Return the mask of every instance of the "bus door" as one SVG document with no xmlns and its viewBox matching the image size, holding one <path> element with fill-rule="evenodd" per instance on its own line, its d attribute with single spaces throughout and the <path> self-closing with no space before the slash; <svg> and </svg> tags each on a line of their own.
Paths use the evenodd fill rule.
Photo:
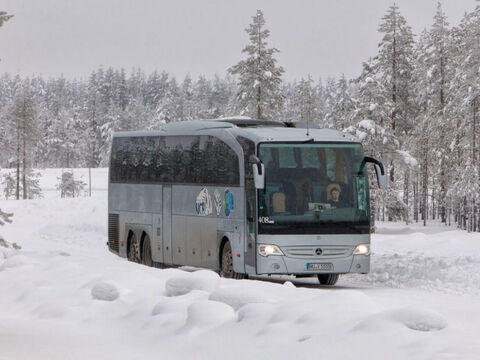
<svg viewBox="0 0 480 360">
<path fill-rule="evenodd" d="M 246 215 L 246 240 L 245 263 L 245 269 L 246 273 L 256 273 L 256 249 L 257 245 L 256 243 L 257 221 L 256 190 L 253 179 L 246 179 L 245 183 Z"/>
<path fill-rule="evenodd" d="M 172 189 L 171 185 L 163 186 L 162 212 L 163 228 L 163 262 L 166 264 L 172 264 Z"/>
</svg>

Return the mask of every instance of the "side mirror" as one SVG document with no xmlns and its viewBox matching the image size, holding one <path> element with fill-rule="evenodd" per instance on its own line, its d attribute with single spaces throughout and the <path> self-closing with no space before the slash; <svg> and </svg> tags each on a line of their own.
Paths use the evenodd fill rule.
<svg viewBox="0 0 480 360">
<path fill-rule="evenodd" d="M 265 179 L 265 175 L 264 166 L 261 162 L 260 164 L 253 164 L 252 163 L 255 188 L 258 189 L 264 189 Z"/>
<path fill-rule="evenodd" d="M 388 177 L 385 171 L 383 164 L 379 161 L 378 160 L 371 157 L 365 157 L 364 160 L 366 163 L 369 162 L 374 164 L 377 180 L 378 185 L 380 189 L 384 189 L 388 187 Z"/>
<path fill-rule="evenodd" d="M 375 168 L 377 180 L 378 185 L 380 189 L 386 189 L 388 186 L 388 177 L 384 170 L 382 174 L 383 166 L 382 169 L 379 165 L 375 164 L 374 166 Z"/>
<path fill-rule="evenodd" d="M 249 157 L 249 163 L 252 164 L 257 164 L 261 163 L 261 161 L 256 155 L 252 154 Z"/>
</svg>

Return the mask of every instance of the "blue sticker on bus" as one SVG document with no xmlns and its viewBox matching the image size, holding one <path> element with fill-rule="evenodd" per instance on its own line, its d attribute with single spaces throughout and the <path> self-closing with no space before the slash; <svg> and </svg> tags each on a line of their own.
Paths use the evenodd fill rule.
<svg viewBox="0 0 480 360">
<path fill-rule="evenodd" d="M 233 193 L 232 193 L 227 189 L 226 188 L 224 195 L 224 205 L 225 215 L 228 216 L 230 215 L 231 211 L 235 210 L 234 209 L 234 198 Z"/>
</svg>

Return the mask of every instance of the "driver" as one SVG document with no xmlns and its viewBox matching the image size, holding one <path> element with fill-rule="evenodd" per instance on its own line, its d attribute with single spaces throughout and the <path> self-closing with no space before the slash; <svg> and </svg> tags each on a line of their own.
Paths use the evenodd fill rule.
<svg viewBox="0 0 480 360">
<path fill-rule="evenodd" d="M 329 203 L 333 208 L 342 207 L 344 206 L 344 202 L 342 197 L 341 194 L 341 189 L 339 184 L 331 184 L 327 186 L 327 203 Z"/>
</svg>

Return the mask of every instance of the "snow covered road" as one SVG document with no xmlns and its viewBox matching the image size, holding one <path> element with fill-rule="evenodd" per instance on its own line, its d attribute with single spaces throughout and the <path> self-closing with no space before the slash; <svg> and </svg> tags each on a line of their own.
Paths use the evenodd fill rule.
<svg viewBox="0 0 480 360">
<path fill-rule="evenodd" d="M 372 243 L 373 254 L 371 274 L 344 276 L 335 288 L 317 288 L 310 279 L 236 280 L 220 279 L 217 274 L 206 270 L 191 272 L 175 269 L 159 270 L 128 262 L 108 252 L 106 245 L 107 204 L 105 191 L 95 191 L 93 198 L 0 201 L 0 208 L 14 212 L 14 223 L 0 229 L 6 240 L 19 243 L 23 248 L 18 250 L 0 248 L 0 359 L 129 359 L 157 357 L 163 359 L 288 359 L 292 358 L 373 359 L 480 359 L 480 234 L 470 234 L 434 223 L 425 229 L 418 225 L 390 224 L 381 223 Z"/>
</svg>

